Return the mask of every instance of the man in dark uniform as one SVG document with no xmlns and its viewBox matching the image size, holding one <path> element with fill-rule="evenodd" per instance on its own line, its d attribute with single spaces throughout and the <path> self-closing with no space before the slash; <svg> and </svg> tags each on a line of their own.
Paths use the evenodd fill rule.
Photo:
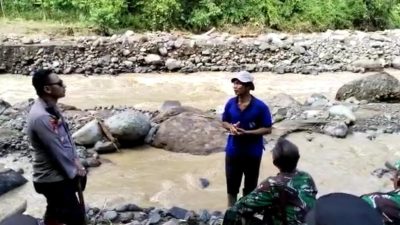
<svg viewBox="0 0 400 225">
<path fill-rule="evenodd" d="M 306 172 L 297 170 L 297 164 L 300 157 L 297 146 L 285 139 L 279 139 L 276 145 L 272 151 L 273 163 L 280 171 L 276 176 L 269 177 L 265 180 L 253 191 L 239 200 L 234 205 L 226 211 L 223 225 L 259 224 L 253 215 L 258 214 L 264 214 L 263 222 L 269 225 L 294 225 L 303 224 L 309 210 L 314 207 L 317 191 L 313 178 Z"/>
<path fill-rule="evenodd" d="M 381 216 L 383 221 L 387 225 L 400 225 L 400 180 L 399 176 L 400 172 L 400 160 L 394 164 L 396 170 L 394 173 L 393 182 L 394 190 L 385 193 L 379 192 L 368 194 L 361 196 L 363 200 L 370 204 Z"/>
<path fill-rule="evenodd" d="M 33 150 L 33 182 L 36 191 L 46 197 L 47 203 L 47 207 L 44 219 L 45 225 L 56 225 L 60 224 L 73 225 L 80 225 L 85 224 L 85 209 L 75 196 L 78 189 L 78 183 L 86 177 L 86 171 L 80 162 L 68 126 L 56 105 L 59 98 L 65 97 L 66 87 L 60 78 L 49 70 L 39 70 L 33 74 L 32 83 L 38 96 L 28 115 L 28 133 Z"/>
<path fill-rule="evenodd" d="M 245 178 L 244 182 L 243 197 L 255 189 L 258 183 L 259 170 L 264 146 L 264 142 L 263 135 L 271 133 L 272 120 L 269 108 L 265 103 L 250 94 L 250 91 L 255 89 L 253 81 L 254 79 L 252 75 L 246 71 L 241 71 L 234 76 L 231 80 L 236 97 L 232 98 L 226 103 L 223 115 L 222 114 L 223 127 L 230 132 L 226 147 L 226 159 L 225 163 L 228 201 L 228 208 L 236 202 L 243 174 Z"/>
</svg>

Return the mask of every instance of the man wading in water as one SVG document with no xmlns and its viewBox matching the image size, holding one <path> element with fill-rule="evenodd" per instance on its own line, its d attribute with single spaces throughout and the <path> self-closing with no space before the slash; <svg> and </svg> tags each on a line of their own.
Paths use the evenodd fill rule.
<svg viewBox="0 0 400 225">
<path fill-rule="evenodd" d="M 230 207 L 236 202 L 243 174 L 245 178 L 244 182 L 243 197 L 255 189 L 258 183 L 259 170 L 264 146 L 263 135 L 271 133 L 272 119 L 268 106 L 260 100 L 250 94 L 250 91 L 255 89 L 253 81 L 253 77 L 248 71 L 241 71 L 234 76 L 231 80 L 236 97 L 232 98 L 226 103 L 223 115 L 222 114 L 223 127 L 228 130 L 230 134 L 227 141 L 225 165 L 228 199 L 228 207 Z"/>
<path fill-rule="evenodd" d="M 32 83 L 39 97 L 35 102 L 30 111 L 28 117 L 28 134 L 34 150 L 33 165 L 33 182 L 36 191 L 46 197 L 47 203 L 47 207 L 44 219 L 45 225 L 58 225 L 62 224 L 71 225 L 81 225 L 85 224 L 85 211 L 82 197 L 79 203 L 75 193 L 80 192 L 81 198 L 80 182 L 86 180 L 86 171 L 80 162 L 68 127 L 56 104 L 59 99 L 65 96 L 66 87 L 61 79 L 49 70 L 39 70 L 33 76 Z"/>
</svg>

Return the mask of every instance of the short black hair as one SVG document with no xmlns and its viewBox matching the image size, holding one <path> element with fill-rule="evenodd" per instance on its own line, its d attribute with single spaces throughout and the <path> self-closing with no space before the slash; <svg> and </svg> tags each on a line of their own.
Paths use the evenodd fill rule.
<svg viewBox="0 0 400 225">
<path fill-rule="evenodd" d="M 44 93 L 44 87 L 49 81 L 49 77 L 52 73 L 52 70 L 46 69 L 40 69 L 35 72 L 34 73 L 32 79 L 32 84 L 34 87 L 38 96 L 42 96 Z"/>
<path fill-rule="evenodd" d="M 274 160 L 273 162 L 275 166 L 277 166 L 281 172 L 292 172 L 297 168 L 297 164 L 299 160 L 300 156 L 298 148 L 296 145 L 284 138 L 279 138 L 274 148 L 273 147 Z"/>
</svg>

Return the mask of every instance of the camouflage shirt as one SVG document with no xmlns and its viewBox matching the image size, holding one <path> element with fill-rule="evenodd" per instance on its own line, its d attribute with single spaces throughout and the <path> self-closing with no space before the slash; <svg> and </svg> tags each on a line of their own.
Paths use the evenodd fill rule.
<svg viewBox="0 0 400 225">
<path fill-rule="evenodd" d="M 400 222 L 400 189 L 396 189 L 396 190 L 390 192 L 384 193 L 373 193 L 365 195 L 362 196 L 362 199 L 366 201 L 368 203 L 379 212 L 382 216 L 385 223 L 386 224 L 399 224 Z"/>
<path fill-rule="evenodd" d="M 234 217 L 240 215 L 253 214 L 267 210 L 268 214 L 271 218 L 273 225 L 282 225 L 282 216 L 279 209 L 282 204 L 285 208 L 287 225 L 304 224 L 306 213 L 315 205 L 317 190 L 315 184 L 312 178 L 307 172 L 297 171 L 295 173 L 287 174 L 280 173 L 276 176 L 268 178 L 259 185 L 254 191 L 240 199 L 232 208 L 227 211 L 228 215 L 224 218 Z"/>
<path fill-rule="evenodd" d="M 378 192 L 369 194 L 367 194 L 360 197 L 367 202 L 381 214 L 386 225 L 387 224 L 400 224 L 400 188 L 386 193 L 382 193 Z M 398 171 L 400 169 L 400 160 L 397 160 L 394 165 Z"/>
</svg>

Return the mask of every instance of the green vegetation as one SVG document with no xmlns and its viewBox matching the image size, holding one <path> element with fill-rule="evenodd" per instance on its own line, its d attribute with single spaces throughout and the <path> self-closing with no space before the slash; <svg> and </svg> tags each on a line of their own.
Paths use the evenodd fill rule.
<svg viewBox="0 0 400 225">
<path fill-rule="evenodd" d="M 0 0 L 2 4 L 0 15 L 7 18 L 20 18 L 38 20 L 50 20 L 66 22 L 78 22 L 104 29 L 110 29 L 128 28 L 146 30 L 165 30 L 176 29 L 197 32 L 208 30 L 212 27 L 241 26 L 250 26 L 262 29 L 273 29 L 287 31 L 322 31 L 328 29 L 347 29 L 376 30 L 400 27 L 400 0 Z"/>
</svg>

